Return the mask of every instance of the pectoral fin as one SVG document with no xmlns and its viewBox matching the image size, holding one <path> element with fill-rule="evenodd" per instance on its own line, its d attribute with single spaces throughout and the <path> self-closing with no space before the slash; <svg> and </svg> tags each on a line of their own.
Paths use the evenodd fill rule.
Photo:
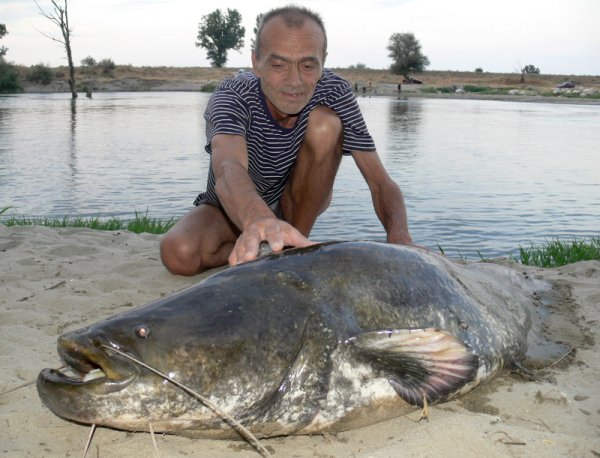
<svg viewBox="0 0 600 458">
<path fill-rule="evenodd" d="M 397 393 L 410 404 L 423 406 L 424 398 L 431 404 L 448 397 L 474 378 L 479 365 L 479 359 L 464 343 L 445 331 L 430 328 L 426 329 L 373 331 L 360 334 L 345 341 L 348 345 L 353 347 L 362 361 L 370 363 L 375 370 L 385 375 Z"/>
</svg>

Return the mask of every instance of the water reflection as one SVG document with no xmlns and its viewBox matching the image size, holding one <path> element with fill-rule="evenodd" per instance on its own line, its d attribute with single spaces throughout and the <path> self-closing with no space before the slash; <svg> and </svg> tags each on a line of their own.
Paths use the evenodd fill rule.
<svg viewBox="0 0 600 458">
<path fill-rule="evenodd" d="M 386 168 L 404 191 L 414 240 L 433 248 L 439 243 L 449 253 L 477 257 L 477 249 L 487 256 L 504 254 L 529 241 L 540 242 L 550 236 L 599 235 L 597 216 L 600 212 L 600 162 L 597 157 L 600 140 L 600 107 L 457 100 L 373 98 L 360 98 L 359 103 Z M 204 111 L 209 95 L 197 93 L 97 93 L 93 99 L 70 100 L 69 94 L 0 96 L 0 208 L 11 205 L 17 215 L 59 217 L 67 215 L 130 217 L 136 209 L 157 217 L 179 216 L 188 210 L 196 194 L 204 188 L 209 161 L 204 149 Z M 384 239 L 385 234 L 374 213 L 369 190 L 351 158 L 342 160 L 331 208 L 319 218 L 313 234 L 316 239 Z"/>
<path fill-rule="evenodd" d="M 388 126 L 388 145 L 386 166 L 393 171 L 398 171 L 414 162 L 419 152 L 417 141 L 420 135 L 419 131 L 422 121 L 422 105 L 419 103 L 411 103 L 411 99 L 404 99 L 400 98 L 389 103 Z"/>
</svg>

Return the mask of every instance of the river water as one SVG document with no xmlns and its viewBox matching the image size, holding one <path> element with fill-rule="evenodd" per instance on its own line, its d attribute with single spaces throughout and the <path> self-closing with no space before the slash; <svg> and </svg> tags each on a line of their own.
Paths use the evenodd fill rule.
<svg viewBox="0 0 600 458">
<path fill-rule="evenodd" d="M 436 249 L 440 245 L 448 255 L 472 258 L 513 254 L 520 245 L 538 244 L 553 238 L 600 236 L 600 106 L 447 99 L 359 98 L 359 103 L 385 166 L 404 192 L 412 235 L 417 243 Z M 190 92 L 170 93 L 95 93 L 93 99 L 81 98 L 73 102 L 66 94 L 27 94 L 0 96 L 0 209 L 10 206 L 9 215 L 33 217 L 95 216 L 129 218 L 138 210 L 158 219 L 181 215 L 189 209 L 195 196 L 205 185 L 209 157 L 204 151 L 205 138 L 203 113 L 210 94 Z M 385 234 L 373 211 L 368 189 L 351 158 L 344 159 L 337 177 L 331 208 L 318 220 L 311 237 L 315 240 L 385 239 Z"/>
</svg>

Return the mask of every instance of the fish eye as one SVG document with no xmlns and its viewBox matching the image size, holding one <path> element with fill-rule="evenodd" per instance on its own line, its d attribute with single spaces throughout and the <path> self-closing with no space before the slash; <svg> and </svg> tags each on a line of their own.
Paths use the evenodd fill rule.
<svg viewBox="0 0 600 458">
<path fill-rule="evenodd" d="M 141 338 L 146 338 L 148 337 L 150 333 L 150 330 L 147 326 L 143 325 L 139 325 L 141 326 L 136 327 L 135 332 L 136 335 Z"/>
</svg>

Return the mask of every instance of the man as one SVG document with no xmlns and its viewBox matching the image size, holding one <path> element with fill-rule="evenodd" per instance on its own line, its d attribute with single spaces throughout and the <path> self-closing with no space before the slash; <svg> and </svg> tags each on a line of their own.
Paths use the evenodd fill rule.
<svg viewBox="0 0 600 458">
<path fill-rule="evenodd" d="M 193 275 L 228 262 L 233 265 L 257 258 L 260 242 L 267 241 L 273 251 L 280 251 L 286 246 L 304 247 L 313 243 L 307 239 L 318 216 L 329 206 L 335 177 L 343 154 L 351 154 L 370 188 L 375 210 L 387 233 L 387 242 L 411 244 L 402 194 L 385 170 L 377 154 L 349 84 L 331 72 L 323 69 L 326 54 L 327 38 L 321 18 L 307 9 L 290 6 L 273 10 L 265 15 L 257 33 L 255 49 L 252 54 L 253 73 L 243 73 L 223 83 L 213 96 L 206 110 L 208 144 L 206 148 L 211 155 L 211 165 L 206 192 L 199 195 L 195 202 L 196 206 L 167 233 L 161 244 L 161 260 L 171 273 L 185 275 Z"/>
</svg>

